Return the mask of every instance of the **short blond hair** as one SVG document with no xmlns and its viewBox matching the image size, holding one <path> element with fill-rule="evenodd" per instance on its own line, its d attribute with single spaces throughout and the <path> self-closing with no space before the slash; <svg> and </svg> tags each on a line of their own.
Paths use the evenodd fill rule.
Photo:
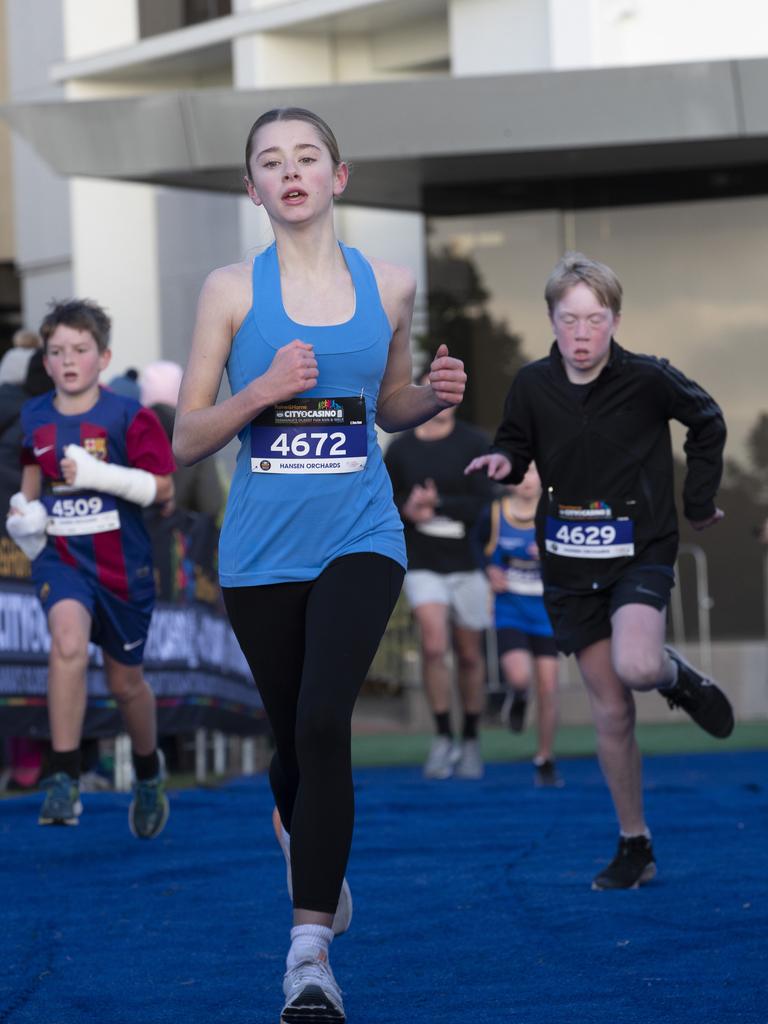
<svg viewBox="0 0 768 1024">
<path fill-rule="evenodd" d="M 555 307 L 569 289 L 580 283 L 586 284 L 604 307 L 610 308 L 616 317 L 621 313 L 623 290 L 619 279 L 610 267 L 579 252 L 570 251 L 565 253 L 553 270 L 546 283 L 544 294 L 550 316 L 553 314 Z"/>
<path fill-rule="evenodd" d="M 26 329 L 19 329 L 13 333 L 12 343 L 14 347 L 30 349 L 35 349 L 40 348 L 42 344 L 40 336 L 36 332 Z"/>
</svg>

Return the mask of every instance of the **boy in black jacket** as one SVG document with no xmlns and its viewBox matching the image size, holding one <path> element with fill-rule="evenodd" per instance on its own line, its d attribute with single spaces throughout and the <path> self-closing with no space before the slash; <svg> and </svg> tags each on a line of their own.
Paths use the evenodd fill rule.
<svg viewBox="0 0 768 1024">
<path fill-rule="evenodd" d="M 726 432 L 720 408 L 708 394 L 663 359 L 626 352 L 613 339 L 621 314 L 622 288 L 612 269 L 579 253 L 567 253 L 546 282 L 545 297 L 556 340 L 548 357 L 525 366 L 514 380 L 491 453 L 472 459 L 465 472 L 484 470 L 491 479 L 517 484 L 534 459 L 544 487 L 536 518 L 546 604 L 560 651 L 575 654 L 588 691 L 596 727 L 599 759 L 617 812 L 621 833 L 616 858 L 592 881 L 595 889 L 633 888 L 655 876 L 655 861 L 643 810 L 640 754 L 634 734 L 635 708 L 632 690 L 657 689 L 672 707 L 680 706 L 707 732 L 724 739 L 733 729 L 733 712 L 724 693 L 664 643 L 666 615 L 678 545 L 669 421 L 674 418 L 687 426 L 684 514 L 696 530 L 708 528 L 724 516 L 713 502 L 719 485 Z"/>
</svg>

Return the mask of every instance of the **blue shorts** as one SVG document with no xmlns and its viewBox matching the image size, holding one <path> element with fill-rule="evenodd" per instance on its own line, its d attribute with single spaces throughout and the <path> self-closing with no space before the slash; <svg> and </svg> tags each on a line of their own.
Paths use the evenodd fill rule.
<svg viewBox="0 0 768 1024">
<path fill-rule="evenodd" d="M 46 552 L 34 561 L 32 574 L 37 594 L 46 615 L 57 602 L 66 599 L 75 600 L 85 607 L 92 619 L 91 640 L 117 662 L 127 665 L 140 665 L 144 658 L 144 649 L 155 601 L 154 584 L 152 580 L 139 599 L 126 602 L 102 586 L 91 576 L 52 557 L 45 557 Z"/>
</svg>

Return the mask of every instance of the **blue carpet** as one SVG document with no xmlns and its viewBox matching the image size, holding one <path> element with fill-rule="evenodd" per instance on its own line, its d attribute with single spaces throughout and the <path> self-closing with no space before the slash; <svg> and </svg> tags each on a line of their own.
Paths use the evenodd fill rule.
<svg viewBox="0 0 768 1024">
<path fill-rule="evenodd" d="M 592 893 L 589 880 L 614 852 L 616 837 L 608 795 L 593 759 L 561 762 L 568 787 L 559 791 L 534 790 L 528 764 L 490 765 L 485 782 L 424 782 L 416 769 L 367 769 L 356 772 L 358 819 L 349 876 L 356 904 L 353 926 L 332 948 L 333 968 L 344 991 L 349 1024 L 470 1024 L 502 1021 L 517 1024 L 765 1024 L 768 1020 L 768 753 L 735 753 L 646 759 L 647 805 L 660 872 L 656 881 L 636 892 Z M 170 824 L 161 838 L 148 844 L 132 839 L 126 824 L 127 795 L 86 793 L 83 822 L 75 829 L 40 829 L 36 824 L 39 796 L 0 802 L 2 952 L 0 1019 L 1 1024 L 277 1024 L 289 917 L 282 859 L 269 827 L 271 801 L 264 776 L 215 789 L 175 793 Z"/>
</svg>

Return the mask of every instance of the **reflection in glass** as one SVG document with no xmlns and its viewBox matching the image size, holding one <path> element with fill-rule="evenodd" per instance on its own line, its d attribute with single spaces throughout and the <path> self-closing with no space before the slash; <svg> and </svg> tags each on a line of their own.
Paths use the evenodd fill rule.
<svg viewBox="0 0 768 1024">
<path fill-rule="evenodd" d="M 567 245 L 605 262 L 617 272 L 625 289 L 625 303 L 618 341 L 630 350 L 663 356 L 713 394 L 722 407 L 729 430 L 726 470 L 719 500 L 727 519 L 711 530 L 696 534 L 682 522 L 681 540 L 702 546 L 709 561 L 713 637 L 750 637 L 764 633 L 763 552 L 756 534 L 768 511 L 768 300 L 764 274 L 768 261 L 768 197 L 558 212 L 554 211 L 430 219 L 429 228 L 430 345 L 450 337 L 458 355 L 467 352 L 468 373 L 475 378 L 464 415 L 491 432 L 499 422 L 504 395 L 519 362 L 545 356 L 552 339 L 543 298 L 544 281 Z M 683 460 L 684 429 L 672 424 L 677 459 Z M 688 607 L 685 618 L 694 623 L 697 615 Z"/>
</svg>

